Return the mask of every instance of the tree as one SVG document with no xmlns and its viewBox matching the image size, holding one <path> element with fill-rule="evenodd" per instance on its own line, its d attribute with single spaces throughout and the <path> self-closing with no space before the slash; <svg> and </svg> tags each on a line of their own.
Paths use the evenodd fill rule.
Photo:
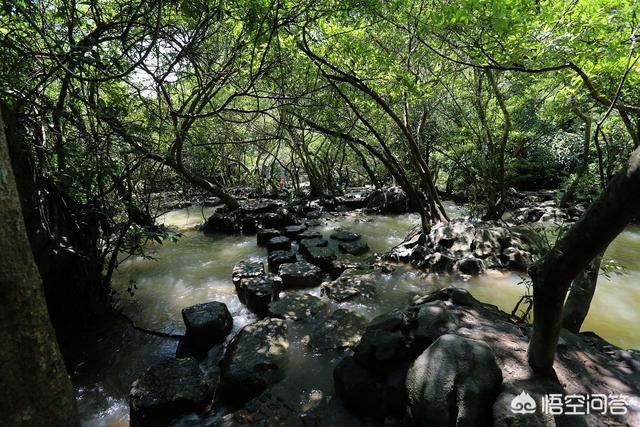
<svg viewBox="0 0 640 427">
<path fill-rule="evenodd" d="M 27 237 L 4 130 L 4 123 L 0 114 L 0 254 L 0 299 L 2 306 L 0 313 L 0 339 L 4 346 L 0 354 L 0 362 L 4 368 L 0 371 L 0 412 L 4 424 L 14 426 L 32 426 L 37 425 L 70 426 L 79 425 L 79 421 L 71 383 L 65 368 L 46 306 L 41 281 Z"/>
</svg>

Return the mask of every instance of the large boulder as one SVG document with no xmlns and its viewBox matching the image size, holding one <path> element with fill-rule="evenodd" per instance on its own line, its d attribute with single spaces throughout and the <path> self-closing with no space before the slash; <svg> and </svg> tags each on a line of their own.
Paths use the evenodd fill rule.
<svg viewBox="0 0 640 427">
<path fill-rule="evenodd" d="M 278 318 L 289 319 L 295 321 L 303 321 L 308 320 L 313 321 L 317 321 L 328 316 L 329 305 L 325 300 L 309 294 L 289 294 L 278 300 L 273 302 L 269 306 L 269 316 Z"/>
<path fill-rule="evenodd" d="M 358 297 L 367 298 L 371 298 L 376 295 L 375 276 L 370 272 L 354 269 L 348 269 L 339 277 L 335 281 L 321 284 L 321 295 L 325 296 L 337 302 L 341 302 Z"/>
<path fill-rule="evenodd" d="M 281 397 L 267 390 L 244 405 L 242 409 L 224 416 L 215 420 L 212 425 L 207 424 L 207 426 L 214 427 L 233 427 L 280 426 L 303 427 L 309 425 L 301 419 L 300 414 L 296 411 L 295 406 Z"/>
<path fill-rule="evenodd" d="M 311 287 L 320 286 L 322 279 L 322 273 L 319 267 L 310 263 L 302 261 L 302 262 L 287 263 L 280 265 L 279 272 L 282 283 L 284 289 Z"/>
<path fill-rule="evenodd" d="M 458 261 L 454 266 L 454 269 L 463 274 L 472 275 L 476 275 L 481 273 L 485 271 L 485 266 L 484 261 L 478 258 L 473 257 L 469 257 Z"/>
<path fill-rule="evenodd" d="M 452 425 L 469 426 L 492 426 L 492 405 L 499 392 L 502 381 L 502 374 L 490 347 L 485 343 L 455 335 L 448 334 L 440 337 L 412 363 L 407 373 L 406 386 L 408 404 L 415 424 L 422 426 L 448 426 Z"/>
<path fill-rule="evenodd" d="M 206 351 L 217 343 L 223 341 L 232 328 L 233 319 L 226 305 L 220 302 L 214 301 L 187 307 L 182 310 L 182 315 L 186 328 L 185 338 L 189 345 L 201 350 Z"/>
<path fill-rule="evenodd" d="M 132 384 L 129 395 L 130 413 L 130 422 L 132 427 L 152 427 L 168 425 L 172 419 L 185 414 L 202 409 L 212 398 L 214 390 L 213 385 L 208 382 L 195 359 L 191 358 L 184 359 L 166 359 L 151 367 L 139 378 Z"/>
<path fill-rule="evenodd" d="M 268 312 L 268 307 L 271 302 L 277 300 L 282 289 L 282 282 L 280 277 L 272 274 L 265 274 L 260 276 L 247 278 L 243 279 L 240 285 L 240 290 L 238 294 L 240 301 L 244 303 L 249 310 L 261 316 L 266 316 Z"/>
<path fill-rule="evenodd" d="M 310 334 L 308 344 L 316 350 L 323 350 L 349 348 L 354 347 L 359 342 L 366 325 L 366 319 L 362 316 L 352 311 L 342 309 L 338 309 L 331 314 L 326 320 L 321 320 L 316 323 Z"/>
<path fill-rule="evenodd" d="M 288 360 L 288 328 L 286 322 L 281 319 L 266 318 L 261 321 L 249 324 L 240 330 L 232 340 L 220 365 L 221 369 L 221 389 L 220 398 L 232 404 L 241 404 L 248 401 L 262 393 L 266 388 L 278 382 L 284 378 L 285 374 L 284 370 Z"/>
</svg>

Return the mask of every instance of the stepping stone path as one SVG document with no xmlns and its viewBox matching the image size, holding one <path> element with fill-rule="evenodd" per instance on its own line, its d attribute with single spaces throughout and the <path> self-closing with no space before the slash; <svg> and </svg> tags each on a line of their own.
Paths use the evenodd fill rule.
<svg viewBox="0 0 640 427">
<path fill-rule="evenodd" d="M 233 319 L 227 307 L 224 303 L 214 301 L 187 307 L 182 310 L 182 315 L 186 328 L 185 338 L 188 344 L 200 350 L 206 351 L 217 343 L 223 341 L 232 328 L 233 323 Z"/>
<path fill-rule="evenodd" d="M 282 289 L 282 282 L 279 276 L 271 274 L 264 274 L 260 276 L 242 279 L 238 296 L 241 302 L 245 304 L 249 310 L 261 316 L 266 316 L 268 313 L 268 307 L 271 302 L 277 300 Z"/>
<path fill-rule="evenodd" d="M 299 239 L 301 234 L 307 231 L 307 227 L 303 225 L 291 225 L 293 226 L 288 226 L 283 228 L 283 234 L 287 237 L 288 237 L 292 239 Z"/>
<path fill-rule="evenodd" d="M 338 240 L 344 242 L 353 242 L 358 240 L 362 237 L 359 234 L 348 231 L 350 230 L 336 229 L 330 236 L 331 239 Z"/>
<path fill-rule="evenodd" d="M 353 255 L 361 255 L 369 251 L 370 248 L 366 242 L 358 241 L 353 242 L 347 242 L 339 243 L 338 246 L 341 252 Z"/>
<path fill-rule="evenodd" d="M 167 425 L 173 418 L 199 410 L 211 400 L 215 387 L 207 381 L 197 362 L 194 358 L 175 359 L 171 358 L 162 361 L 146 370 L 144 374 L 132 384 L 129 395 L 130 413 L 130 422 L 132 427 L 141 427 Z"/>
<path fill-rule="evenodd" d="M 262 229 L 257 231 L 257 245 L 262 246 L 267 245 L 270 239 L 280 236 L 281 234 L 278 230 L 274 229 Z"/>
<path fill-rule="evenodd" d="M 320 285 L 322 280 L 322 273 L 319 267 L 308 262 L 299 262 L 283 264 L 279 267 L 279 272 L 282 283 L 284 289 L 298 288 L 303 287 L 315 287 Z"/>
<path fill-rule="evenodd" d="M 308 249 L 312 247 L 324 247 L 328 246 L 328 240 L 321 238 L 307 238 L 300 241 L 299 249 L 302 254 L 308 254 Z"/>
<path fill-rule="evenodd" d="M 269 239 L 267 244 L 268 252 L 272 252 L 278 250 L 282 250 L 286 251 L 291 249 L 291 240 L 284 236 L 280 236 Z"/>
<path fill-rule="evenodd" d="M 273 302 L 269 306 L 269 316 L 274 317 L 288 319 L 295 321 L 301 321 L 308 320 L 315 321 L 319 318 L 329 315 L 329 304 L 320 298 L 307 294 L 290 294 L 278 300 Z"/>
<path fill-rule="evenodd" d="M 300 240 L 301 239 L 310 239 L 321 238 L 323 237 L 321 233 L 317 231 L 313 230 L 307 230 L 299 235 Z"/>
<path fill-rule="evenodd" d="M 295 253 L 291 250 L 285 251 L 280 250 L 272 252 L 268 255 L 268 265 L 271 272 L 277 273 L 280 265 L 287 263 L 294 263 L 297 261 L 297 257 Z"/>
</svg>

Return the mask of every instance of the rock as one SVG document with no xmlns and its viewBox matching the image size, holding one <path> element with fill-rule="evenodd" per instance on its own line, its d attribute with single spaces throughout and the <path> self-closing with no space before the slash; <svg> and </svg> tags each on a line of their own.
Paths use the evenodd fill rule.
<svg viewBox="0 0 640 427">
<path fill-rule="evenodd" d="M 414 333 L 415 339 L 415 344 L 417 351 L 421 351 L 426 348 L 437 339 L 441 336 L 455 331 L 457 325 L 456 319 L 452 317 L 451 313 L 448 309 L 446 304 L 442 301 L 434 301 L 421 305 L 416 318 L 417 325 Z"/>
<path fill-rule="evenodd" d="M 381 367 L 384 363 L 395 359 L 398 353 L 403 349 L 404 339 L 403 335 L 399 330 L 393 331 L 389 331 L 382 329 L 370 329 L 368 327 L 354 351 L 354 357 L 360 364 L 370 367 Z"/>
<path fill-rule="evenodd" d="M 239 298 L 247 307 L 251 311 L 261 316 L 266 316 L 268 312 L 268 307 L 271 302 L 277 300 L 282 289 L 282 282 L 280 277 L 270 274 L 264 274 L 264 275 L 242 279 L 240 286 Z"/>
<path fill-rule="evenodd" d="M 294 263 L 297 261 L 297 257 L 295 253 L 290 250 L 286 251 L 282 250 L 277 250 L 272 252 L 268 256 L 268 265 L 271 272 L 277 273 L 279 268 L 282 264 L 289 263 Z"/>
<path fill-rule="evenodd" d="M 320 232 L 313 230 L 307 230 L 299 234 L 299 238 L 302 239 L 309 239 L 322 238 L 322 234 Z"/>
<path fill-rule="evenodd" d="M 361 237 L 359 234 L 348 231 L 350 230 L 336 229 L 330 236 L 331 239 L 338 240 L 344 242 L 351 242 L 359 240 Z"/>
<path fill-rule="evenodd" d="M 269 306 L 269 315 L 276 318 L 290 319 L 295 321 L 306 320 L 311 320 L 315 321 L 328 315 L 329 304 L 321 299 L 309 294 L 289 294 L 284 297 L 276 301 L 272 302 Z"/>
<path fill-rule="evenodd" d="M 265 274 L 264 265 L 262 262 L 252 261 L 241 261 L 234 266 L 232 272 L 232 281 L 236 289 L 237 294 L 240 298 L 240 284 L 242 279 L 246 278 L 259 276 Z"/>
<path fill-rule="evenodd" d="M 364 317 L 354 312 L 343 309 L 338 309 L 332 313 L 330 317 L 323 321 L 316 323 L 310 334 L 308 344 L 313 348 L 317 350 L 322 350 L 348 348 L 355 346 L 360 340 L 362 333 L 366 326 L 366 321 Z"/>
<path fill-rule="evenodd" d="M 551 393 L 564 394 L 562 387 L 550 380 L 544 380 L 541 378 L 534 380 L 512 380 L 503 382 L 500 392 L 494 403 L 492 408 L 494 425 L 498 426 L 521 427 L 556 427 L 556 422 L 553 415 L 544 413 L 537 405 L 541 402 L 544 395 Z"/>
<path fill-rule="evenodd" d="M 380 406 L 381 397 L 377 391 L 376 384 L 374 380 L 369 376 L 367 369 L 357 363 L 353 357 L 347 356 L 340 361 L 336 366 L 333 374 L 336 393 L 344 402 L 346 407 L 357 413 L 370 415 L 370 413 Z"/>
<path fill-rule="evenodd" d="M 346 260 L 333 260 L 329 268 L 328 267 L 328 272 L 332 279 L 335 280 L 347 270 L 349 269 L 366 270 L 371 269 L 370 265 L 365 264 L 361 262 L 352 261 Z"/>
<path fill-rule="evenodd" d="M 507 247 L 503 252 L 501 258 L 503 263 L 506 267 L 510 269 L 519 271 L 526 272 L 528 268 L 532 262 L 532 257 L 531 253 L 512 247 Z"/>
<path fill-rule="evenodd" d="M 215 344 L 223 341 L 232 328 L 233 320 L 231 315 L 227 307 L 224 303 L 214 301 L 187 307 L 182 310 L 182 315 L 186 328 L 185 338 L 191 346 L 206 351 Z"/>
<path fill-rule="evenodd" d="M 282 380 L 285 375 L 284 369 L 288 359 L 288 350 L 289 344 L 287 336 L 288 330 L 286 322 L 280 319 L 265 318 L 264 320 L 249 324 L 240 330 L 229 344 L 225 355 L 220 365 L 221 369 L 221 392 L 219 396 L 226 401 L 235 404 L 241 404 L 248 401 L 262 393 L 266 388 Z"/>
<path fill-rule="evenodd" d="M 328 240 L 321 238 L 306 238 L 301 240 L 300 241 L 300 252 L 305 255 L 308 255 L 308 249 L 312 247 L 328 247 Z"/>
<path fill-rule="evenodd" d="M 283 233 L 284 235 L 292 239 L 299 239 L 301 234 L 307 230 L 307 227 L 303 225 L 293 225 L 285 227 L 284 226 Z"/>
<path fill-rule="evenodd" d="M 350 242 L 340 243 L 338 246 L 342 252 L 354 255 L 361 255 L 369 251 L 369 247 L 367 243 L 360 241 Z"/>
<path fill-rule="evenodd" d="M 195 359 L 191 358 L 184 359 L 166 359 L 151 367 L 139 378 L 132 384 L 129 395 L 130 415 L 131 426 L 135 427 L 148 426 L 152 427 L 168 425 L 171 420 L 181 415 L 202 409 L 211 399 L 214 391 L 211 385 L 206 380 Z"/>
<path fill-rule="evenodd" d="M 423 296 L 417 296 L 412 303 L 417 306 L 434 301 L 450 301 L 454 304 L 469 307 L 473 307 L 480 304 L 466 289 L 455 287 L 446 287 L 448 288 L 441 289 Z"/>
<path fill-rule="evenodd" d="M 380 213 L 400 214 L 409 211 L 409 204 L 407 196 L 400 187 L 390 187 L 383 189 L 377 189 L 373 191 L 367 196 L 366 205 L 368 209 L 373 209 Z"/>
<path fill-rule="evenodd" d="M 257 397 L 246 403 L 243 408 L 216 420 L 212 425 L 212 427 L 279 426 L 304 427 L 307 425 L 300 418 L 296 410 L 286 401 L 281 397 L 274 394 L 269 391 L 265 391 Z"/>
<path fill-rule="evenodd" d="M 222 233 L 223 234 L 234 234 L 240 232 L 240 224 L 234 215 L 216 212 L 215 212 L 203 223 L 202 231 L 206 234 Z"/>
<path fill-rule="evenodd" d="M 252 215 L 269 212 L 273 212 L 277 210 L 282 206 L 282 202 L 266 199 L 262 199 L 258 200 L 252 200 L 242 206 L 241 210 L 243 213 Z"/>
<path fill-rule="evenodd" d="M 455 259 L 450 256 L 444 254 L 437 251 L 436 253 L 429 255 L 425 259 L 426 263 L 429 267 L 434 273 L 447 273 L 452 271 Z"/>
<path fill-rule="evenodd" d="M 492 405 L 498 393 L 503 377 L 490 347 L 485 343 L 455 335 L 444 335 L 439 338 L 412 363 L 407 373 L 406 386 L 408 403 L 414 422 L 421 426 L 446 426 L 453 425 L 468 426 L 492 424 Z"/>
<path fill-rule="evenodd" d="M 322 274 L 320 268 L 310 263 L 302 261 L 304 262 L 298 262 L 282 264 L 279 269 L 279 273 L 282 281 L 283 287 L 285 289 L 320 286 L 322 279 Z"/>
<path fill-rule="evenodd" d="M 328 247 L 311 247 L 306 250 L 305 256 L 309 262 L 318 266 L 323 270 L 327 270 L 331 267 L 331 263 L 337 258 L 334 251 Z"/>
<path fill-rule="evenodd" d="M 338 302 L 342 302 L 356 297 L 371 298 L 376 295 L 376 289 L 373 275 L 365 271 L 353 269 L 348 269 L 337 279 L 329 283 L 323 283 L 321 286 L 321 295 Z"/>
<path fill-rule="evenodd" d="M 484 262 L 480 258 L 471 257 L 470 258 L 466 258 L 459 261 L 455 264 L 454 269 L 464 274 L 472 275 L 476 275 L 484 272 L 485 268 Z"/>
<path fill-rule="evenodd" d="M 278 250 L 287 251 L 291 249 L 291 240 L 284 236 L 279 236 L 270 238 L 267 244 L 267 248 L 269 253 L 273 252 Z"/>
<path fill-rule="evenodd" d="M 257 231 L 257 243 L 259 246 L 263 246 L 267 245 L 269 240 L 275 237 L 277 237 L 281 235 L 281 234 L 278 230 L 274 229 L 261 229 Z"/>
</svg>

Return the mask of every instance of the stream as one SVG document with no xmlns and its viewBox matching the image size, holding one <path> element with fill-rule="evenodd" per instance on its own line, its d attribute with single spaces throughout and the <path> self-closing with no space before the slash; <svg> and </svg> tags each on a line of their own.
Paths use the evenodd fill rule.
<svg viewBox="0 0 640 427">
<path fill-rule="evenodd" d="M 234 318 L 233 333 L 257 318 L 238 301 L 231 279 L 232 266 L 240 260 L 251 259 L 266 261 L 267 249 L 256 246 L 255 236 L 207 236 L 193 229 L 213 212 L 213 208 L 192 207 L 167 213 L 159 222 L 179 229 L 183 236 L 176 243 L 148 244 L 148 258 L 138 257 L 124 261 L 114 276 L 113 286 L 117 293 L 117 307 L 133 319 L 138 326 L 170 333 L 185 333 L 180 309 L 195 304 L 215 300 L 226 304 Z M 175 355 L 177 341 L 153 336 L 136 331 L 123 321 L 116 321 L 107 326 L 91 339 L 84 339 L 73 348 L 70 369 L 83 426 L 128 426 L 129 420 L 128 394 L 131 383 L 149 366 L 164 358 Z M 623 348 L 640 348 L 640 285 L 640 226 L 630 226 L 610 246 L 605 255 L 605 262 L 609 261 L 622 268 L 602 273 L 589 313 L 582 330 L 595 332 L 613 344 Z M 494 271 L 466 279 L 457 276 L 437 278 L 399 265 L 393 273 L 379 276 L 379 296 L 373 300 L 362 303 L 347 302 L 339 304 L 332 302 L 333 308 L 347 308 L 358 312 L 368 319 L 407 303 L 411 296 L 453 285 L 466 288 L 480 301 L 490 303 L 509 313 L 526 289 L 519 274 Z M 286 378 L 276 386 L 286 391 L 295 402 L 306 409 L 333 396 L 332 369 L 342 357 L 341 352 L 316 354 L 301 342 L 308 330 L 300 322 L 289 324 L 290 358 Z M 327 237 L 334 228 L 343 227 L 361 234 L 373 252 L 382 252 L 401 242 L 406 235 L 419 221 L 418 215 L 376 216 L 348 213 L 327 219 L 321 227 L 312 227 Z M 464 215 L 464 209 L 448 202 L 446 207 L 452 217 Z M 174 425 L 188 425 L 195 419 L 188 417 L 177 421 Z M 336 414 L 345 411 L 334 399 L 331 405 Z M 319 295 L 319 288 L 293 291 Z M 127 288 L 134 288 L 132 295 Z"/>
</svg>

